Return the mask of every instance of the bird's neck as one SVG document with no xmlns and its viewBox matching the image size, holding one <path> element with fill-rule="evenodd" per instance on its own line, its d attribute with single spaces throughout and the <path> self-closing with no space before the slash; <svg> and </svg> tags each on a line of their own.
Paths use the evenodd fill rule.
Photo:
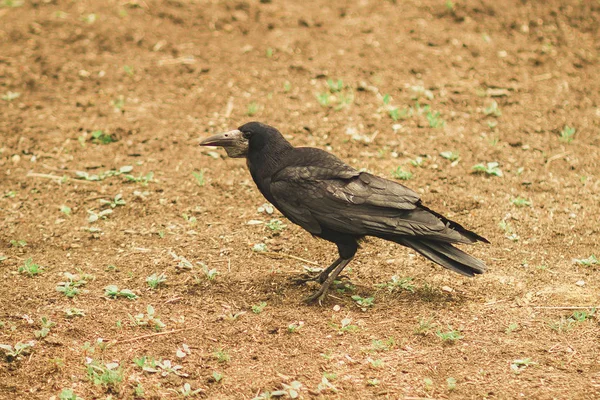
<svg viewBox="0 0 600 400">
<path fill-rule="evenodd" d="M 280 142 L 270 143 L 267 144 L 259 150 L 250 150 L 247 157 L 247 165 L 254 181 L 261 192 L 270 202 L 274 202 L 271 198 L 269 186 L 271 178 L 274 174 L 286 166 L 289 159 L 289 154 L 294 148 L 288 141 L 281 141 Z"/>
</svg>

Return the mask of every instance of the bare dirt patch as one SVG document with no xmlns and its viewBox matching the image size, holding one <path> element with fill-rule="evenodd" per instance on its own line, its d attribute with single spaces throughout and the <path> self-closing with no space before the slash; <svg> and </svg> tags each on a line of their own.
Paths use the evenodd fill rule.
<svg viewBox="0 0 600 400">
<path fill-rule="evenodd" d="M 600 126 L 599 5 L 593 1 L 363 1 L 352 3 L 337 1 L 185 1 L 79 2 L 0 0 L 0 300 L 0 344 L 6 344 L 0 364 L 0 398 L 57 398 L 67 388 L 82 398 L 177 398 L 186 388 L 204 398 L 251 398 L 280 390 L 306 398 L 598 398 L 600 394 L 600 325 L 592 307 L 600 304 L 599 248 L 600 184 Z M 241 161 L 198 147 L 198 138 L 256 119 L 278 127 L 294 144 L 326 148 L 356 167 L 391 178 L 398 167 L 413 175 L 405 184 L 420 192 L 426 204 L 490 239 L 493 245 L 467 249 L 488 263 L 490 272 L 473 280 L 453 274 L 396 245 L 369 239 L 352 263 L 345 289 L 333 292 L 322 307 L 304 305 L 300 300 L 315 288 L 292 283 L 305 267 L 327 266 L 336 255 L 332 245 L 315 239 L 280 216 L 257 211 L 264 203 Z M 496 163 L 503 176 L 473 172 L 473 165 Z M 146 281 L 152 273 L 167 277 L 155 290 Z M 107 297 L 105 287 L 117 285 L 116 299 Z M 32 340 L 33 347 L 14 349 Z"/>
</svg>

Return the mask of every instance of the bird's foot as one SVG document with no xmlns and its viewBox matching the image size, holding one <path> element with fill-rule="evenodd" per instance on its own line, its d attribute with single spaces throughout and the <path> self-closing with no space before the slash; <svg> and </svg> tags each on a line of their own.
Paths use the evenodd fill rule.
<svg viewBox="0 0 600 400">
<path fill-rule="evenodd" d="M 328 288 L 324 288 L 323 285 L 321 288 L 312 294 L 304 298 L 303 301 L 308 304 L 315 303 L 313 302 L 318 301 L 319 305 L 322 305 L 322 301 L 323 301 L 326 295 Z"/>
<path fill-rule="evenodd" d="M 301 285 L 306 283 L 309 282 L 319 282 L 319 274 L 314 275 L 310 274 L 304 274 L 299 277 L 293 279 L 292 282 L 297 285 Z"/>
</svg>

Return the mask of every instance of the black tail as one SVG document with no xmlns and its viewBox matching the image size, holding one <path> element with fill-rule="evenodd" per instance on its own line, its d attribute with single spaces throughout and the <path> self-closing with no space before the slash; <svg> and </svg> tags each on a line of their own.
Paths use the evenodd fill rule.
<svg viewBox="0 0 600 400">
<path fill-rule="evenodd" d="M 443 242 L 419 239 L 410 239 L 406 238 L 395 238 L 391 240 L 397 243 L 411 248 L 432 261 L 444 267 L 460 274 L 472 277 L 476 274 L 480 274 L 484 272 L 487 267 L 482 261 L 471 256 L 448 243 Z"/>
</svg>

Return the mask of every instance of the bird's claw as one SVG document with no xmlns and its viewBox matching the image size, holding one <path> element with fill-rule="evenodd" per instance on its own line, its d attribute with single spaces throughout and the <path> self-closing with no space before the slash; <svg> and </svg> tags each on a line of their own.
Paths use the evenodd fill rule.
<svg viewBox="0 0 600 400">
<path fill-rule="evenodd" d="M 322 306 L 322 301 L 324 300 L 326 293 L 326 289 L 325 291 L 321 288 L 312 294 L 303 299 L 305 303 L 309 304 L 313 303 L 318 300 L 319 305 Z"/>
<path fill-rule="evenodd" d="M 319 280 L 319 275 L 315 275 L 305 274 L 301 276 L 293 279 L 293 283 L 297 285 L 301 285 L 306 283 L 309 282 L 318 282 Z"/>
</svg>

